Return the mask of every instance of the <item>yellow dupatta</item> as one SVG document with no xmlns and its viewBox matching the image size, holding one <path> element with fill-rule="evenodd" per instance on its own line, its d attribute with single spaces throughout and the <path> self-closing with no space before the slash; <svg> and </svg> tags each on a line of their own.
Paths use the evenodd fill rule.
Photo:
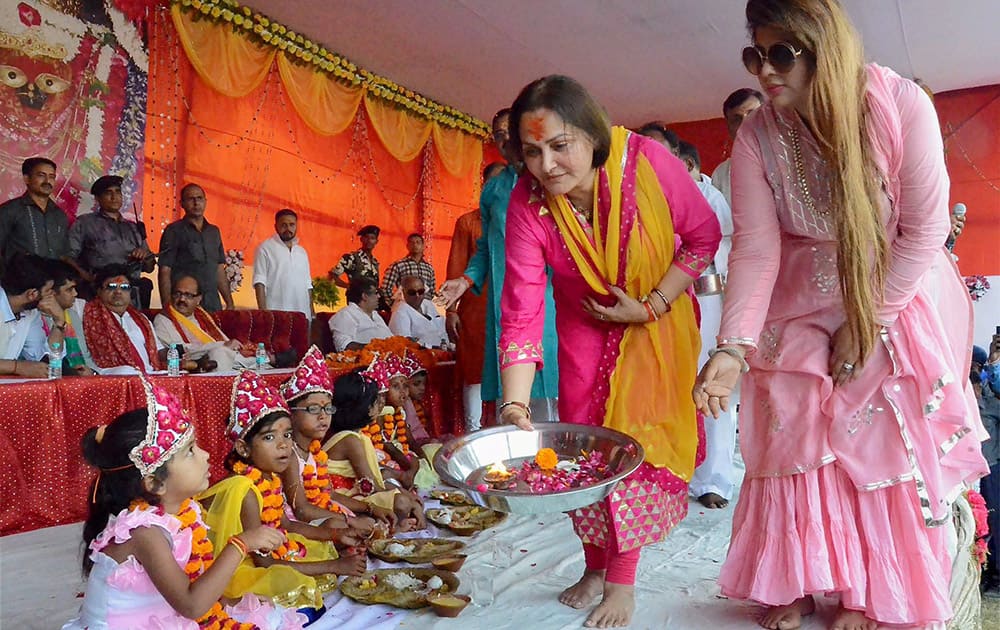
<svg viewBox="0 0 1000 630">
<path fill-rule="evenodd" d="M 700 341 L 692 300 L 686 293 L 673 300 L 671 311 L 655 322 L 627 325 L 612 374 L 604 426 L 629 434 L 644 446 L 646 462 L 658 467 L 665 467 L 684 481 L 689 481 L 693 472 L 698 439 L 695 407 L 690 393 L 695 380 Z M 646 295 L 659 283 L 672 263 L 675 244 L 670 209 L 655 172 L 645 157 L 639 154 L 627 155 L 629 131 L 620 127 L 613 127 L 610 155 L 605 165 L 611 195 L 606 234 L 602 232 L 596 184 L 592 241 L 577 219 L 565 195 L 547 196 L 547 205 L 574 261 L 593 292 L 609 296 L 609 285 L 616 284 L 624 263 L 625 293 L 636 299 Z M 622 187 L 627 163 L 634 164 L 637 215 L 629 234 L 622 235 Z M 620 253 L 622 238 L 627 238 L 624 261 Z"/>
<path fill-rule="evenodd" d="M 191 337 L 203 344 L 213 343 L 215 339 L 193 323 L 185 316 L 178 311 L 169 303 L 166 307 L 171 315 L 172 320 L 187 330 Z"/>
</svg>

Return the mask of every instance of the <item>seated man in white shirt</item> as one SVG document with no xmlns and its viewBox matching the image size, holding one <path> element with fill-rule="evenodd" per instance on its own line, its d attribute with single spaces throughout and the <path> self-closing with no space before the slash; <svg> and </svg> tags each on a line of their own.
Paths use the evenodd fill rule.
<svg viewBox="0 0 1000 630">
<path fill-rule="evenodd" d="M 444 319 L 430 300 L 425 299 L 426 287 L 421 277 L 411 275 L 403 278 L 400 284 L 403 295 L 403 301 L 396 304 L 388 326 L 394 335 L 410 338 L 426 348 L 441 348 L 448 340 Z"/>
<path fill-rule="evenodd" d="M 255 368 L 255 355 L 247 356 L 243 354 L 244 345 L 238 340 L 230 339 L 223 333 L 209 313 L 200 307 L 202 293 L 196 278 L 189 274 L 181 273 L 174 277 L 171 284 L 171 302 L 154 319 L 153 324 L 157 340 L 168 347 L 177 344 L 182 345 L 184 358 L 199 361 L 200 371 L 230 371 L 236 366 L 247 368 Z"/>
<path fill-rule="evenodd" d="M 66 325 L 63 311 L 59 307 L 54 298 L 52 273 L 48 262 L 36 256 L 22 255 L 11 259 L 3 275 L 0 295 L 0 374 L 32 378 L 44 378 L 48 376 L 48 354 L 56 352 L 57 344 L 60 357 L 64 354 L 63 344 Z M 44 331 L 41 314 L 50 315 L 54 324 L 48 334 Z"/>
<path fill-rule="evenodd" d="M 85 340 L 93 361 L 101 373 L 114 373 L 119 374 L 158 371 L 166 368 L 166 347 L 156 338 L 152 324 L 147 317 L 131 305 L 131 287 L 127 268 L 122 265 L 111 265 L 97 271 L 95 281 L 98 297 L 85 305 L 83 324 Z M 194 361 L 182 361 L 182 369 L 196 371 L 198 366 Z"/>
<path fill-rule="evenodd" d="M 330 319 L 329 324 L 332 334 L 335 351 L 354 350 L 360 349 L 374 339 L 387 338 L 393 336 L 391 331 L 377 311 L 379 296 L 376 281 L 366 278 L 357 278 L 351 280 L 346 292 L 346 296 L 348 304 Z"/>
</svg>

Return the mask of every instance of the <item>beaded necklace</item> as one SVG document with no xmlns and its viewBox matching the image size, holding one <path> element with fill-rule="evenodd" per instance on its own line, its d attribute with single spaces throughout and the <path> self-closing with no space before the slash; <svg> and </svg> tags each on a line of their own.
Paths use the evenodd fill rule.
<svg viewBox="0 0 1000 630">
<path fill-rule="evenodd" d="M 214 549 L 207 533 L 207 529 L 194 506 L 194 500 L 189 498 L 183 502 L 177 514 L 172 516 L 181 522 L 180 531 L 190 530 L 192 538 L 191 553 L 184 570 L 190 581 L 194 581 L 210 567 L 214 560 Z M 206 614 L 196 620 L 200 628 L 211 630 L 259 630 L 258 626 L 233 620 L 224 610 L 220 602 L 216 601 Z M 142 498 L 131 502 L 130 510 L 135 511 L 151 510 L 162 517 L 167 513 L 162 506 L 152 506 Z"/>
</svg>

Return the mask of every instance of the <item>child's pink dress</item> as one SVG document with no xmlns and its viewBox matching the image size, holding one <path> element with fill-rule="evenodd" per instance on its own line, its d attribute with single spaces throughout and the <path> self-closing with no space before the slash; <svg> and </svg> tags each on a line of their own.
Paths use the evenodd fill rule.
<svg viewBox="0 0 1000 630">
<path fill-rule="evenodd" d="M 112 543 L 123 543 L 130 539 L 133 530 L 140 527 L 158 527 L 170 541 L 174 558 L 182 569 L 190 558 L 192 542 L 191 530 L 181 530 L 181 522 L 172 515 L 158 515 L 154 509 L 141 510 L 125 510 L 110 519 L 106 529 L 89 545 L 93 562 L 79 616 L 63 626 L 63 630 L 132 630 L 140 628 L 147 630 L 198 630 L 198 624 L 175 611 L 156 588 L 142 565 L 131 555 L 121 564 L 101 551 Z M 277 608 L 248 594 L 234 606 L 224 607 L 230 616 L 242 622 L 255 624 L 262 629 L 302 628 L 306 618 L 293 610 Z M 201 520 L 200 511 L 195 503 L 195 507 Z"/>
</svg>

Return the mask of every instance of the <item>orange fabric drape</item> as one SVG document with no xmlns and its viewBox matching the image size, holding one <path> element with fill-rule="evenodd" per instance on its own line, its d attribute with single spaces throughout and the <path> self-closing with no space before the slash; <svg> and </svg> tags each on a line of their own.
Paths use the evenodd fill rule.
<svg viewBox="0 0 1000 630">
<path fill-rule="evenodd" d="M 222 28 L 206 20 L 193 21 L 182 12 L 179 5 L 172 5 L 171 12 L 178 37 L 191 64 L 204 81 L 226 96 L 237 98 L 248 94 L 260 85 L 267 75 L 276 53 L 275 48 L 258 46 L 247 39 Z"/>
<path fill-rule="evenodd" d="M 179 189 L 189 181 L 204 186 L 208 200 L 206 218 L 221 228 L 225 248 L 242 250 L 249 265 L 258 244 L 273 234 L 274 212 L 287 206 L 299 214 L 299 239 L 310 255 L 313 275 L 321 275 L 335 265 L 341 254 L 357 247 L 356 230 L 371 222 L 383 228 L 376 254 L 384 268 L 405 255 L 405 235 L 415 231 L 426 233 L 428 258 L 443 281 L 452 226 L 458 216 L 477 207 L 481 170 L 479 162 L 459 176 L 450 174 L 433 142 L 418 143 L 413 160 L 401 162 L 380 139 L 366 108 L 357 107 L 340 133 L 321 134 L 343 124 L 335 113 L 304 120 L 294 103 L 304 92 L 328 90 L 324 98 L 338 100 L 331 87 L 317 83 L 297 65 L 274 62 L 259 85 L 240 98 L 227 97 L 214 88 L 187 59 L 170 15 L 160 11 L 150 21 L 150 61 L 143 214 L 152 247 L 157 250 L 163 227 L 181 216 L 178 200 Z M 387 107 L 382 120 L 402 112 Z"/>
<path fill-rule="evenodd" d="M 277 56 L 277 64 L 282 82 L 296 111 L 314 132 L 321 135 L 334 135 L 342 132 L 350 126 L 354 119 L 363 94 L 363 89 L 345 86 L 312 69 L 293 64 L 283 54 Z"/>
<path fill-rule="evenodd" d="M 351 124 L 363 99 L 372 128 L 390 153 L 399 161 L 408 162 L 417 158 L 433 133 L 443 165 L 452 175 L 463 176 L 478 168 L 482 160 L 482 141 L 478 138 L 454 129 L 443 128 L 434 121 L 414 115 L 407 110 L 393 106 L 391 102 L 371 96 L 364 85 L 348 86 L 309 66 L 300 65 L 290 55 L 271 46 L 258 46 L 242 33 L 206 20 L 195 21 L 176 4 L 170 8 L 171 19 L 187 58 L 203 82 L 225 96 L 240 99 L 259 87 L 276 64 L 280 81 L 293 108 L 313 132 L 320 135 L 336 135 L 346 130 Z"/>
</svg>

